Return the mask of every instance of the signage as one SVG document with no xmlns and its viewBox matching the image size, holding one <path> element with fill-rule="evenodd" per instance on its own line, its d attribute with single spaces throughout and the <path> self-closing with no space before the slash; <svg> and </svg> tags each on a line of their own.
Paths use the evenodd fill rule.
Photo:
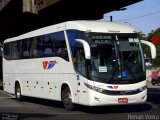
<svg viewBox="0 0 160 120">
<path fill-rule="evenodd" d="M 118 86 L 107 86 L 107 88 L 112 89 L 118 89 L 120 87 Z"/>
<path fill-rule="evenodd" d="M 152 36 L 151 40 L 153 44 L 160 44 L 160 36 Z"/>
<path fill-rule="evenodd" d="M 52 69 L 55 65 L 56 64 L 57 64 L 59 63 L 55 60 L 51 61 L 44 61 L 42 62 L 43 68 L 44 70 L 48 70 Z"/>
<path fill-rule="evenodd" d="M 98 35 L 94 35 L 93 34 L 92 39 L 96 44 L 112 44 L 112 40 L 111 42 L 112 39 L 112 36 Z"/>
</svg>

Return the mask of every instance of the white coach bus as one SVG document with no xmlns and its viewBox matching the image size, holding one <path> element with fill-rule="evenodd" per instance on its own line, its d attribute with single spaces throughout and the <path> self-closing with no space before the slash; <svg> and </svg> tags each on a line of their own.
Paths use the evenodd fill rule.
<svg viewBox="0 0 160 120">
<path fill-rule="evenodd" d="M 79 104 L 89 106 L 117 105 L 145 103 L 147 98 L 146 77 L 144 57 L 140 42 L 134 29 L 128 25 L 111 22 L 95 21 L 69 21 L 30 32 L 4 41 L 3 73 L 4 91 L 15 95 L 18 100 L 22 100 L 22 96 L 28 96 L 59 101 L 63 102 L 64 106 L 67 110 L 71 110 L 74 108 L 74 104 Z"/>
</svg>

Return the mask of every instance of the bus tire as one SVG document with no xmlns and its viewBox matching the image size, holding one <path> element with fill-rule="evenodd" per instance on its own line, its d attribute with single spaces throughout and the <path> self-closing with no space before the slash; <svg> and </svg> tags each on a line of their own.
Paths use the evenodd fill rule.
<svg viewBox="0 0 160 120">
<path fill-rule="evenodd" d="M 66 87 L 62 90 L 62 101 L 64 106 L 67 111 L 72 111 L 74 108 L 74 104 L 72 102 L 71 92 L 68 86 Z"/>
<path fill-rule="evenodd" d="M 21 88 L 19 83 L 18 82 L 15 86 L 15 94 L 16 98 L 18 101 L 22 101 L 23 97 L 21 94 Z"/>
</svg>

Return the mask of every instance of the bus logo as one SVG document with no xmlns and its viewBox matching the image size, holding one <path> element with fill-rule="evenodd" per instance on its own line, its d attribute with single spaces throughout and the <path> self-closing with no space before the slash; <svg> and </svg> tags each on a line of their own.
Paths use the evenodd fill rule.
<svg viewBox="0 0 160 120">
<path fill-rule="evenodd" d="M 43 62 L 43 66 L 44 70 L 48 70 L 53 68 L 55 64 L 59 64 L 58 63 L 57 61 L 43 61 L 42 64 Z"/>
<path fill-rule="evenodd" d="M 118 89 L 119 86 L 107 86 L 107 88 L 114 89 Z"/>
</svg>

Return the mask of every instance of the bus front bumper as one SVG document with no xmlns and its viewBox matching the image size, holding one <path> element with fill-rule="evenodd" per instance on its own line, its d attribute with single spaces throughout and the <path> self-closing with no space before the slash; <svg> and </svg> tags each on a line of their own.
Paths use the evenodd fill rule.
<svg viewBox="0 0 160 120">
<path fill-rule="evenodd" d="M 146 102 L 147 100 L 147 89 L 137 94 L 131 95 L 109 95 L 98 92 L 91 90 L 88 91 L 90 92 L 88 98 L 89 96 L 89 106 L 95 106 L 110 105 L 122 105 L 137 104 L 141 104 Z"/>
</svg>

